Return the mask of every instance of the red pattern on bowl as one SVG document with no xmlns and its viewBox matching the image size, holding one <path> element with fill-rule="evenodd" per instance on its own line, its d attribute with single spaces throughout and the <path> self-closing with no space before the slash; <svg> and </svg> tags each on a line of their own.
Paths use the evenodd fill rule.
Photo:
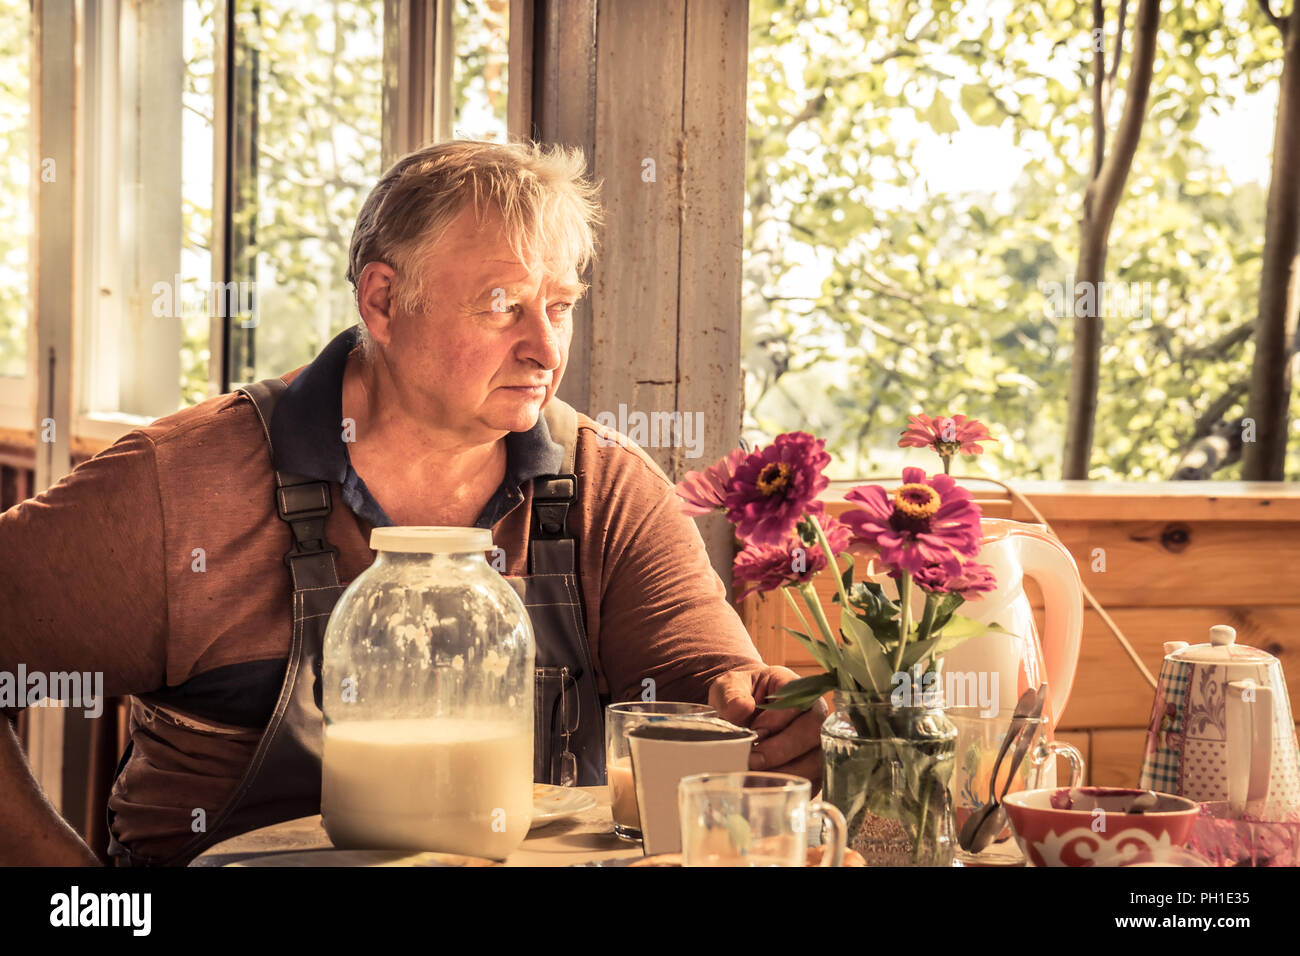
<svg viewBox="0 0 1300 956">
<path fill-rule="evenodd" d="M 1042 789 L 1008 794 L 1003 802 L 1021 850 L 1035 866 L 1119 866 L 1140 856 L 1157 858 L 1187 842 L 1200 807 L 1190 799 L 1161 793 L 1155 809 L 1132 815 L 1123 811 L 1136 797 L 1146 791 L 1123 788 L 1087 787 Z M 1102 809 L 1072 809 L 1071 794 L 1081 794 L 1100 805 Z"/>
</svg>

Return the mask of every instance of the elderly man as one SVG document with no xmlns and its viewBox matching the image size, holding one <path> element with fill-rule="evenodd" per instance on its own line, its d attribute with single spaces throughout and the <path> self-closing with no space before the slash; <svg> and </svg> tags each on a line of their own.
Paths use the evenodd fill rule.
<svg viewBox="0 0 1300 956">
<path fill-rule="evenodd" d="M 112 855 L 129 865 L 183 865 L 218 840 L 320 807 L 320 637 L 341 588 L 370 564 L 369 529 L 392 524 L 490 527 L 502 571 L 525 599 L 537 637 L 537 665 L 569 676 L 561 692 L 575 695 L 579 724 L 538 733 L 536 777 L 588 785 L 604 783 L 603 704 L 640 697 L 652 685 L 658 698 L 710 702 L 723 717 L 760 733 L 750 766 L 819 778 L 818 729 L 825 712 L 755 709 L 795 673 L 763 664 L 712 571 L 699 534 L 679 510 L 671 483 L 642 451 L 557 399 L 598 212 L 579 152 L 458 141 L 425 148 L 398 161 L 370 193 L 354 231 L 349 268 L 362 324 L 339 335 L 304 369 L 202 403 L 129 434 L 42 495 L 0 516 L 0 671 L 102 671 L 107 695 L 132 695 L 130 738 L 108 805 Z M 0 725 L 0 863 L 96 863 L 95 857 L 49 805 L 32 779 L 7 721 Z"/>
</svg>

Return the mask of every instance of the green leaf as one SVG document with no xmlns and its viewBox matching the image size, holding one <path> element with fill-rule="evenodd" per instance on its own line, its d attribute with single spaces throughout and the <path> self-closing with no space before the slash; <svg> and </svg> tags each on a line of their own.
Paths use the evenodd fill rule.
<svg viewBox="0 0 1300 956">
<path fill-rule="evenodd" d="M 960 127 L 951 109 L 950 101 L 940 90 L 936 89 L 932 102 L 922 118 L 939 134 L 949 134 L 958 131 Z"/>
<path fill-rule="evenodd" d="M 841 576 L 841 582 L 846 593 L 853 587 L 853 579 L 854 561 L 852 556 L 846 552 L 839 556 L 847 561 L 847 565 Z M 837 590 L 834 598 L 838 599 L 839 595 Z"/>
<path fill-rule="evenodd" d="M 757 706 L 767 709 L 789 709 L 794 708 L 805 709 L 826 693 L 838 689 L 838 682 L 832 673 L 822 673 L 798 679 L 782 686 L 774 697 L 766 703 Z"/>
<path fill-rule="evenodd" d="M 975 124 L 983 126 L 996 126 L 1004 120 L 1005 114 L 1000 103 L 989 88 L 981 84 L 964 84 L 961 91 L 960 100 L 962 109 Z"/>
<path fill-rule="evenodd" d="M 932 637 L 926 640 L 911 643 L 905 650 L 901 659 L 900 670 L 905 671 L 909 670 L 918 662 L 941 643 L 942 637 Z"/>
<path fill-rule="evenodd" d="M 845 639 L 843 655 L 851 673 L 861 686 L 881 694 L 891 686 L 891 679 L 894 669 L 887 659 L 879 640 L 868 626 L 853 614 L 843 614 L 841 624 Z M 857 665 L 861 675 L 854 672 L 852 665 Z"/>
<path fill-rule="evenodd" d="M 939 657 L 971 638 L 991 632 L 1009 634 L 1013 633 L 995 624 L 986 624 L 961 615 L 954 615 L 950 621 L 943 629 L 940 635 L 940 640 L 934 652 L 936 657 Z"/>
<path fill-rule="evenodd" d="M 828 671 L 833 669 L 832 658 L 821 640 L 815 639 L 806 634 L 787 627 L 782 628 L 793 636 L 810 652 L 821 667 Z"/>
</svg>

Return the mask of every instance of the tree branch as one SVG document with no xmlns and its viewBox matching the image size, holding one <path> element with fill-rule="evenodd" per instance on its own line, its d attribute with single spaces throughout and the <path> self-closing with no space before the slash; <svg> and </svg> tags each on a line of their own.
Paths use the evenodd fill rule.
<svg viewBox="0 0 1300 956">
<path fill-rule="evenodd" d="M 1180 361 L 1195 361 L 1220 356 L 1229 349 L 1249 339 L 1254 332 L 1255 322 L 1251 320 L 1228 331 L 1213 342 L 1194 348 L 1185 351 Z"/>
<path fill-rule="evenodd" d="M 1196 419 L 1191 438 L 1192 442 L 1211 434 L 1215 425 L 1222 419 L 1226 412 L 1238 402 L 1247 394 L 1249 386 L 1248 382 L 1238 382 L 1229 385 L 1221 395 L 1213 401 L 1203 414 Z"/>
<path fill-rule="evenodd" d="M 1106 122 L 1105 117 L 1105 61 L 1104 42 L 1099 42 L 1104 36 L 1104 11 L 1103 0 L 1092 0 L 1093 36 L 1093 108 L 1092 112 L 1093 156 L 1091 177 L 1094 181 L 1100 177 L 1105 157 Z"/>
<path fill-rule="evenodd" d="M 1132 164 L 1140 136 L 1148 102 L 1158 33 L 1160 0 L 1142 0 L 1135 29 L 1135 39 L 1132 62 L 1127 81 L 1124 109 L 1119 122 L 1112 150 L 1106 155 L 1097 179 L 1091 218 L 1103 235 L 1108 234 L 1110 224 Z"/>
<path fill-rule="evenodd" d="M 1116 46 L 1111 65 L 1106 77 L 1103 112 L 1108 116 L 1116 79 L 1123 52 L 1123 44 L 1126 20 L 1128 0 L 1121 0 L 1118 16 Z"/>
</svg>

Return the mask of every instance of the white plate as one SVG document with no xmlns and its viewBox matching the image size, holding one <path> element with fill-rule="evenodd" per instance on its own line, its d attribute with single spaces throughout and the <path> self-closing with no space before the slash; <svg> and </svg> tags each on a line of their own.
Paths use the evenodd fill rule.
<svg viewBox="0 0 1300 956">
<path fill-rule="evenodd" d="M 536 828 L 590 809 L 598 805 L 594 795 L 583 790 L 534 783 L 533 788 L 534 807 L 531 827 Z"/>
</svg>

